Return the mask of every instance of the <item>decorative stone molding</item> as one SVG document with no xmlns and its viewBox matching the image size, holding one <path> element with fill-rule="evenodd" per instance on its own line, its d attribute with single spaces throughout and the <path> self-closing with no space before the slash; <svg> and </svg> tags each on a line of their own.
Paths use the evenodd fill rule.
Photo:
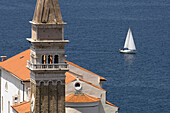
<svg viewBox="0 0 170 113">
<path fill-rule="evenodd" d="M 36 86 L 40 86 L 42 82 L 44 85 L 44 86 L 48 86 L 50 81 L 51 83 L 52 81 L 52 85 L 57 86 L 57 85 L 59 81 L 61 85 L 65 85 L 65 83 L 61 80 L 40 80 L 36 81 Z"/>
</svg>

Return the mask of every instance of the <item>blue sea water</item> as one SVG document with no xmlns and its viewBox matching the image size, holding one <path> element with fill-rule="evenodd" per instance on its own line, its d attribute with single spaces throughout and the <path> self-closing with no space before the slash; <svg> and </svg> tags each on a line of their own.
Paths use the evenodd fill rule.
<svg viewBox="0 0 170 113">
<path fill-rule="evenodd" d="M 119 113 L 170 113 L 170 35 L 170 0 L 84 0 L 86 1 L 78 0 L 59 0 L 62 14 L 64 21 L 68 23 L 65 27 L 65 38 L 70 40 L 70 42 L 66 47 L 67 60 L 71 61 L 85 68 L 106 78 L 108 82 L 104 83 L 104 87 L 107 91 L 107 100 L 112 103 L 120 107 Z M 30 31 L 31 27 L 28 21 L 32 20 L 34 8 L 35 8 L 36 0 L 2 0 L 0 6 L 0 55 L 7 55 L 9 58 L 31 47 L 25 38 L 30 37 L 31 32 Z M 130 26 L 132 30 L 137 49 L 137 54 L 131 55 L 119 53 L 119 48 L 122 48 L 123 46 L 127 31 Z"/>
</svg>

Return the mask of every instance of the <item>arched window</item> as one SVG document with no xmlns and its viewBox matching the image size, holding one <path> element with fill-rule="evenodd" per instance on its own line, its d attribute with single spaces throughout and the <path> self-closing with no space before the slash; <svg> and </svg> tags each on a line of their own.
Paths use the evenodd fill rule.
<svg viewBox="0 0 170 113">
<path fill-rule="evenodd" d="M 53 62 L 53 57 L 54 56 L 50 55 L 48 57 L 48 64 L 52 64 Z"/>
<path fill-rule="evenodd" d="M 75 82 L 74 86 L 76 90 L 80 90 L 82 87 L 81 83 L 79 82 Z"/>
<path fill-rule="evenodd" d="M 46 64 L 46 56 L 44 54 L 42 57 L 42 64 Z"/>
<path fill-rule="evenodd" d="M 5 90 L 8 91 L 8 83 L 6 81 L 5 86 Z"/>
<path fill-rule="evenodd" d="M 54 63 L 58 63 L 58 55 L 55 55 L 54 58 Z"/>
</svg>

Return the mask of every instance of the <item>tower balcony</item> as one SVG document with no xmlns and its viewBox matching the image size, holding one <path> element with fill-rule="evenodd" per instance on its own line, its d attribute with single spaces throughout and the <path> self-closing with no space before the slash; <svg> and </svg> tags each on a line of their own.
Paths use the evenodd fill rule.
<svg viewBox="0 0 170 113">
<path fill-rule="evenodd" d="M 68 67 L 67 63 L 62 63 L 48 64 L 34 64 L 29 61 L 27 61 L 27 68 L 30 68 L 28 69 L 35 71 L 33 70 L 38 71 L 51 70 L 55 70 L 68 71 L 69 70 Z"/>
</svg>

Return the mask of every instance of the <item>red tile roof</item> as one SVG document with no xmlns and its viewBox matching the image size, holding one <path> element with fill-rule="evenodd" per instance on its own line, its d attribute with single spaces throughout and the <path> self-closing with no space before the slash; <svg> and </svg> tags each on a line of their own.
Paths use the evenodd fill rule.
<svg viewBox="0 0 170 113">
<path fill-rule="evenodd" d="M 65 62 L 78 68 L 90 73 L 95 75 L 101 78 L 99 79 L 105 81 L 106 81 L 106 79 L 92 72 L 81 67 L 71 62 L 67 61 L 65 61 Z"/>
<path fill-rule="evenodd" d="M 0 67 L 1 67 L 6 70 L 10 72 L 19 78 L 23 80 L 27 80 L 26 81 L 30 78 L 30 69 L 29 71 L 26 67 L 27 63 L 27 60 L 31 59 L 30 58 L 30 49 L 27 50 L 16 55 L 2 62 L 0 62 Z"/>
<path fill-rule="evenodd" d="M 65 75 L 66 75 L 65 84 L 67 84 L 77 79 L 76 78 L 76 77 L 70 73 L 68 72 L 66 72 Z"/>
<path fill-rule="evenodd" d="M 90 103 L 100 101 L 100 99 L 90 96 L 86 94 L 74 95 L 76 94 L 72 94 L 70 95 L 65 97 L 65 101 L 68 103 Z"/>
<path fill-rule="evenodd" d="M 29 113 L 30 111 L 30 102 L 27 102 L 25 101 L 21 103 L 16 105 L 11 106 L 13 109 L 19 113 Z"/>
</svg>

